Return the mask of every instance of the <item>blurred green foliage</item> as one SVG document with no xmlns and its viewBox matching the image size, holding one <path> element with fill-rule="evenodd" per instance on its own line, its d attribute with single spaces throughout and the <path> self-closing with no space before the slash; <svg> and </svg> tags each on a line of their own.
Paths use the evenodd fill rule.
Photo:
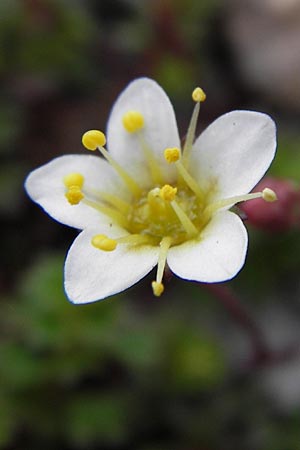
<svg viewBox="0 0 300 450">
<path fill-rule="evenodd" d="M 275 159 L 272 165 L 271 172 L 276 176 L 293 180 L 299 185 L 300 179 L 300 173 L 299 169 L 300 165 L 300 154 L 299 150 L 300 146 L 300 138 L 298 133 L 292 132 L 288 130 L 285 134 L 280 134 L 278 142 L 278 151 Z"/>
<path fill-rule="evenodd" d="M 2 306 L 1 329 L 0 393 L 6 414 L 1 421 L 0 438 L 3 444 L 11 442 L 25 429 L 25 442 L 30 438 L 30 448 L 39 448 L 45 440 L 52 449 L 57 439 L 65 443 L 66 448 L 92 448 L 116 446 L 126 448 L 136 441 L 144 449 L 141 432 L 150 442 L 158 432 L 167 440 L 154 448 L 182 448 L 186 440 L 195 445 L 200 442 L 209 448 L 218 448 L 225 441 L 224 448 L 234 448 L 224 437 L 225 430 L 235 442 L 245 442 L 239 427 L 255 434 L 255 430 L 263 427 L 263 442 L 269 442 L 267 449 L 280 449 L 278 442 L 285 442 L 286 427 L 290 428 L 289 441 L 296 443 L 300 436 L 296 418 L 293 422 L 281 421 L 272 415 L 260 394 L 251 385 L 251 377 L 235 383 L 222 342 L 222 333 L 212 331 L 220 319 L 220 311 L 211 296 L 197 286 L 182 282 L 180 299 L 171 290 L 162 300 L 144 299 L 138 293 L 145 289 L 138 287 L 104 302 L 74 307 L 64 296 L 62 275 L 63 255 L 50 253 L 41 257 L 24 273 L 15 299 L 7 298 Z M 28 448 L 17 440 L 19 449 Z M 276 438 L 271 430 L 276 422 Z M 172 436 L 176 436 L 177 443 L 171 443 Z"/>
<path fill-rule="evenodd" d="M 225 374 L 225 360 L 215 338 L 195 324 L 192 328 L 187 320 L 179 321 L 180 311 L 170 304 L 165 304 L 159 314 L 152 310 L 152 305 L 141 305 L 141 309 L 150 307 L 149 314 L 139 310 L 129 295 L 124 294 L 103 303 L 76 307 L 66 300 L 62 287 L 62 275 L 63 257 L 50 254 L 39 259 L 32 268 L 25 273 L 15 300 L 6 299 L 2 309 L 4 321 L 1 345 L 0 390 L 5 396 L 8 414 L 2 426 L 1 441 L 10 440 L 23 424 L 38 439 L 55 438 L 57 433 L 81 449 L 95 442 L 114 443 L 127 442 L 144 422 L 148 425 L 158 417 L 151 417 L 154 408 L 162 403 L 160 397 L 184 396 L 209 391 L 223 382 Z"/>
<path fill-rule="evenodd" d="M 75 4 L 70 9 L 68 1 L 54 1 L 36 2 L 12 0 L 11 2 L 1 1 L 0 10 L 1 23 L 0 40 L 2 47 L 0 66 L 0 72 L 6 74 L 12 71 L 23 75 L 44 76 L 52 82 L 58 78 L 71 79 L 80 76 L 81 80 L 87 67 L 87 58 L 85 54 L 89 42 L 93 34 L 94 24 L 89 18 L 84 9 Z"/>
</svg>

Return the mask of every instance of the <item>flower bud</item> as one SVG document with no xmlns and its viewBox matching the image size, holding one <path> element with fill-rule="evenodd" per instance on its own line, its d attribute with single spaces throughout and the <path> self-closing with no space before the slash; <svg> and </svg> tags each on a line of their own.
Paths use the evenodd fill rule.
<svg viewBox="0 0 300 450">
<path fill-rule="evenodd" d="M 266 177 L 255 187 L 255 191 L 263 191 L 266 187 L 271 189 L 277 194 L 277 201 L 271 203 L 267 203 L 263 200 L 259 198 L 241 204 L 240 209 L 244 212 L 249 223 L 256 227 L 267 231 L 276 232 L 287 231 L 299 223 L 299 207 L 300 193 L 295 186 L 290 180 L 280 179 L 273 177 Z"/>
</svg>

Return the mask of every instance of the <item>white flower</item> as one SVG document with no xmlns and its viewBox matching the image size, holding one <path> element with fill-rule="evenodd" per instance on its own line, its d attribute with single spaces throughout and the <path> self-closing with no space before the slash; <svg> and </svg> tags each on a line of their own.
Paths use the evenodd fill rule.
<svg viewBox="0 0 300 450">
<path fill-rule="evenodd" d="M 99 149 L 104 158 L 88 155 L 66 155 L 58 158 L 32 172 L 26 180 L 26 189 L 30 197 L 55 219 L 67 225 L 83 230 L 75 240 L 68 253 L 65 265 L 65 289 L 70 300 L 75 303 L 87 303 L 106 298 L 131 286 L 157 266 L 156 280 L 152 284 L 154 294 L 159 296 L 164 288 L 162 282 L 166 262 L 174 274 L 185 279 L 206 282 L 219 282 L 232 278 L 243 267 L 247 246 L 247 232 L 239 216 L 229 210 L 235 203 L 262 196 L 266 201 L 272 201 L 277 197 L 273 191 L 266 189 L 261 193 L 247 194 L 263 176 L 274 156 L 276 143 L 274 122 L 267 115 L 249 111 L 234 111 L 222 116 L 214 122 L 195 140 L 195 131 L 201 102 L 205 100 L 205 93 L 198 87 L 192 94 L 195 106 L 184 146 L 181 148 L 174 112 L 168 97 L 156 82 L 146 78 L 134 80 L 121 94 L 114 105 L 108 122 L 107 137 L 109 153 L 104 147 L 106 140 L 103 132 L 92 130 L 83 135 L 83 144 L 90 150 Z"/>
</svg>

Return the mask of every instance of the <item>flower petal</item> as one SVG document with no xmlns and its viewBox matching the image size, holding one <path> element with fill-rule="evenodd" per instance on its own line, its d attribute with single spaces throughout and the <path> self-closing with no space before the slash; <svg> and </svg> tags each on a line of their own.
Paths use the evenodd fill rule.
<svg viewBox="0 0 300 450">
<path fill-rule="evenodd" d="M 92 237 L 100 232 L 107 235 L 112 238 L 124 236 L 128 233 L 118 227 L 102 227 L 101 228 L 84 230 L 75 240 L 68 253 L 65 265 L 65 288 L 68 298 L 74 303 L 79 304 L 88 303 L 103 299 L 120 292 L 128 288 L 137 282 L 152 270 L 153 267 L 157 264 L 159 251 L 158 247 L 146 246 L 133 247 L 123 244 L 118 245 L 114 251 L 108 252 L 102 251 L 92 246 L 91 241 Z"/>
<path fill-rule="evenodd" d="M 208 188 L 210 182 L 217 181 L 216 188 L 213 198 L 218 199 L 248 193 L 258 182 L 267 170 L 273 159 L 276 147 L 276 128 L 274 122 L 268 115 L 250 111 L 233 111 L 222 116 L 213 122 L 195 141 L 190 161 L 190 170 L 203 188 Z"/>
<path fill-rule="evenodd" d="M 30 173 L 26 180 L 25 185 L 26 190 L 29 196 L 37 203 L 51 216 L 58 221 L 70 226 L 81 229 L 103 222 L 108 223 L 110 219 L 92 208 L 82 203 L 75 205 L 70 205 L 65 196 L 65 187 L 63 181 L 64 176 L 73 172 L 80 173 L 84 176 L 86 186 L 94 190 L 104 191 L 119 195 L 124 192 L 124 188 L 120 186 L 119 180 L 107 162 L 99 157 L 88 155 L 67 155 L 55 159 Z"/>
<path fill-rule="evenodd" d="M 144 126 L 142 130 L 143 136 L 145 141 L 154 154 L 162 169 L 166 177 L 166 182 L 171 181 L 175 174 L 175 168 L 164 160 L 164 150 L 168 147 L 180 147 L 180 141 L 174 111 L 169 99 L 161 87 L 155 81 L 145 78 L 141 78 L 131 82 L 118 98 L 113 108 L 108 122 L 107 133 L 108 147 L 110 152 L 119 163 L 141 183 L 145 186 L 149 183 L 149 173 L 143 152 L 137 134 L 128 133 L 124 128 L 122 122 L 123 115 L 131 110 L 138 111 L 144 116 Z"/>
<path fill-rule="evenodd" d="M 201 240 L 197 241 L 189 241 L 181 245 L 172 247 L 169 251 L 167 261 L 170 268 L 175 274 L 184 279 L 205 282 L 220 282 L 230 279 L 236 275 L 244 263 L 247 247 L 247 232 L 240 218 L 234 213 L 227 211 L 223 211 L 215 214 L 201 234 Z"/>
</svg>

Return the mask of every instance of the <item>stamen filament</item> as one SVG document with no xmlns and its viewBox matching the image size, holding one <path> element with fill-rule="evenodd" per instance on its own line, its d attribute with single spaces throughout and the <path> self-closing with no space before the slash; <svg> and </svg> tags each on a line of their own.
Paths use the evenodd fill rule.
<svg viewBox="0 0 300 450">
<path fill-rule="evenodd" d="M 186 169 L 188 169 L 190 155 L 194 140 L 198 118 L 200 110 L 200 102 L 196 102 L 192 115 L 190 123 L 188 129 L 185 144 L 183 148 L 183 151 L 182 162 Z"/>
<path fill-rule="evenodd" d="M 98 234 L 93 237 L 91 241 L 92 245 L 97 248 L 106 251 L 111 251 L 115 250 L 118 244 L 142 245 L 145 244 L 151 245 L 155 243 L 154 239 L 150 235 L 145 235 L 133 234 L 114 239 L 110 238 L 107 236 L 102 234 Z"/>
<path fill-rule="evenodd" d="M 195 193 L 198 198 L 202 201 L 204 200 L 204 194 L 195 180 L 189 173 L 184 166 L 181 161 L 176 161 L 175 164 L 179 174 L 191 190 Z"/>
<path fill-rule="evenodd" d="M 154 184 L 158 185 L 163 183 L 163 176 L 158 162 L 155 158 L 153 152 L 146 142 L 142 133 L 143 132 L 139 132 L 138 135 L 139 141 L 145 156 L 150 172 L 152 179 Z"/>
<path fill-rule="evenodd" d="M 153 292 L 155 296 L 159 296 L 163 293 L 164 289 L 164 287 L 162 283 L 163 276 L 166 263 L 167 255 L 169 249 L 172 243 L 172 238 L 168 236 L 166 236 L 161 240 L 160 244 L 160 248 L 158 260 L 157 272 L 156 277 L 156 281 L 152 281 L 152 286 Z"/>
<path fill-rule="evenodd" d="M 123 180 L 129 189 L 135 197 L 139 197 L 141 195 L 142 191 L 133 178 L 115 161 L 109 153 L 104 147 L 98 146 L 98 149 L 100 152 L 104 157 L 111 165 Z"/>
<path fill-rule="evenodd" d="M 129 226 L 127 219 L 125 218 L 123 214 L 110 207 L 102 205 L 94 201 L 85 198 L 81 201 L 88 206 L 93 208 L 101 213 L 106 215 L 110 217 L 112 219 L 119 225 L 125 228 Z"/>
<path fill-rule="evenodd" d="M 121 244 L 141 245 L 145 244 L 154 245 L 156 241 L 150 236 L 149 235 L 135 234 L 129 234 L 131 235 L 124 236 L 116 239 L 117 242 Z"/>
<path fill-rule="evenodd" d="M 97 192 L 96 195 L 102 200 L 110 204 L 120 211 L 122 213 L 126 215 L 130 209 L 130 204 L 125 201 L 122 199 L 112 194 L 111 194 L 101 191 L 102 192 Z"/>
<path fill-rule="evenodd" d="M 177 202 L 176 200 L 172 200 L 170 203 L 174 211 L 182 225 L 189 237 L 193 237 L 197 235 L 198 234 L 198 230 Z"/>
<path fill-rule="evenodd" d="M 232 197 L 226 199 L 222 199 L 208 205 L 205 209 L 203 214 L 208 214 L 210 215 L 220 209 L 229 206 L 233 205 L 237 203 L 254 199 L 262 198 L 266 201 L 274 201 L 277 199 L 276 195 L 273 191 L 267 188 L 260 192 L 251 193 Z"/>
<path fill-rule="evenodd" d="M 172 238 L 168 236 L 166 236 L 161 240 L 160 244 L 160 248 L 158 262 L 156 279 L 157 283 L 162 281 L 165 265 L 166 263 L 167 253 L 172 243 Z"/>
</svg>

